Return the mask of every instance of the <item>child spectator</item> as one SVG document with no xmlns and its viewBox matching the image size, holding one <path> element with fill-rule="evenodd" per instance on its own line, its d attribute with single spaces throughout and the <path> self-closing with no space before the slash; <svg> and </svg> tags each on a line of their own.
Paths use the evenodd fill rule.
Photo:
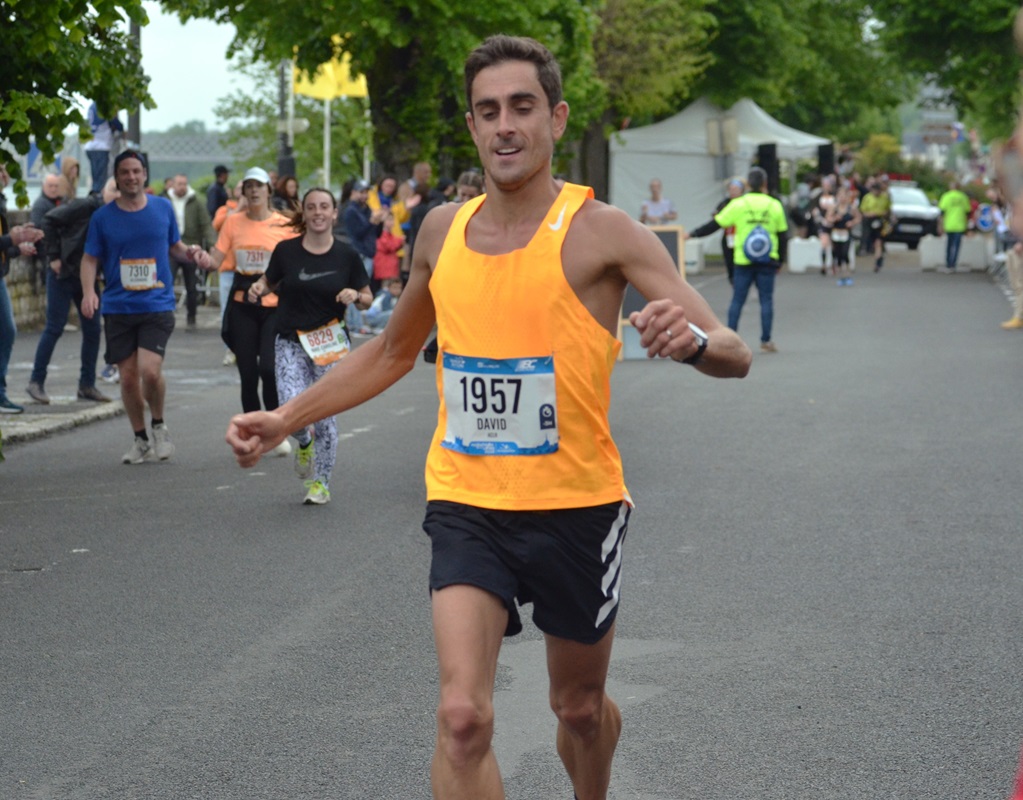
<svg viewBox="0 0 1023 800">
<path fill-rule="evenodd" d="M 385 326 L 402 291 L 404 285 L 399 277 L 383 279 L 383 288 L 375 297 L 370 307 L 363 314 L 365 324 L 369 326 L 373 333 L 380 333 Z"/>
<path fill-rule="evenodd" d="M 383 220 L 382 231 L 377 240 L 376 251 L 373 260 L 373 274 L 371 283 L 375 295 L 386 280 L 400 278 L 400 261 L 399 252 L 404 245 L 405 238 L 394 233 L 394 217 L 391 211 L 387 210 Z"/>
</svg>

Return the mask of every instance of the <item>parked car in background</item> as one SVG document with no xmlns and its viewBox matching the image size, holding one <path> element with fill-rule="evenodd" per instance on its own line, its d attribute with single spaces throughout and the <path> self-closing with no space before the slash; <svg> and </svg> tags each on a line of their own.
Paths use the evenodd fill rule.
<svg viewBox="0 0 1023 800">
<path fill-rule="evenodd" d="M 892 182 L 889 187 L 892 204 L 892 212 L 894 219 L 894 226 L 885 241 L 905 243 L 912 250 L 917 249 L 920 239 L 926 235 L 938 235 L 939 223 L 941 212 L 922 190 L 915 185 Z"/>
</svg>

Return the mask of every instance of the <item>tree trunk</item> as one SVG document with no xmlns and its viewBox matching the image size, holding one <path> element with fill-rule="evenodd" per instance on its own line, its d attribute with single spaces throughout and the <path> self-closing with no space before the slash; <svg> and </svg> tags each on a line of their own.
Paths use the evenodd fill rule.
<svg viewBox="0 0 1023 800">
<path fill-rule="evenodd" d="M 586 130 L 579 145 L 575 161 L 580 182 L 593 188 L 596 199 L 607 202 L 609 195 L 609 146 L 605 131 L 609 129 L 611 121 L 611 112 L 606 112 Z"/>
</svg>

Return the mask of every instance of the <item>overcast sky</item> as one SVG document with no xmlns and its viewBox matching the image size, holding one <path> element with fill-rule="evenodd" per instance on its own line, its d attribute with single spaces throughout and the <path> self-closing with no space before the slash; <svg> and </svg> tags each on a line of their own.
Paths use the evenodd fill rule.
<svg viewBox="0 0 1023 800">
<path fill-rule="evenodd" d="M 141 40 L 144 72 L 151 78 L 150 93 L 158 105 L 154 110 L 141 109 L 141 131 L 162 131 L 173 125 L 195 120 L 203 120 L 209 128 L 223 128 L 212 113 L 216 102 L 236 89 L 252 92 L 253 86 L 248 79 L 230 71 L 226 52 L 235 32 L 233 26 L 216 24 L 206 20 L 194 20 L 182 25 L 176 16 L 164 14 L 156 2 L 144 2 L 151 23 L 141 30 Z"/>
</svg>

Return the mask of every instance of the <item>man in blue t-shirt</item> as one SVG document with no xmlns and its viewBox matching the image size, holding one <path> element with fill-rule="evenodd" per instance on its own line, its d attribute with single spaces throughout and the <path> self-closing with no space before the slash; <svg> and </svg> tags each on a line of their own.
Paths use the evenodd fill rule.
<svg viewBox="0 0 1023 800">
<path fill-rule="evenodd" d="M 135 435 L 133 446 L 121 459 L 124 464 L 139 464 L 152 457 L 166 461 L 174 451 L 164 419 L 165 382 L 161 368 L 168 340 L 174 328 L 175 297 L 169 256 L 190 260 L 205 269 L 209 267 L 209 256 L 197 245 L 186 247 L 181 241 L 173 208 L 167 199 L 146 194 L 147 172 L 142 154 L 127 149 L 114 160 L 114 175 L 121 197 L 96 211 L 90 220 L 80 272 L 83 291 L 82 314 L 91 319 L 100 309 L 100 299 L 95 290 L 97 271 L 102 268 L 106 287 L 103 296 L 107 363 L 118 365 L 122 400 Z M 149 442 L 145 422 L 145 409 L 148 404 L 152 420 L 153 443 Z"/>
</svg>

